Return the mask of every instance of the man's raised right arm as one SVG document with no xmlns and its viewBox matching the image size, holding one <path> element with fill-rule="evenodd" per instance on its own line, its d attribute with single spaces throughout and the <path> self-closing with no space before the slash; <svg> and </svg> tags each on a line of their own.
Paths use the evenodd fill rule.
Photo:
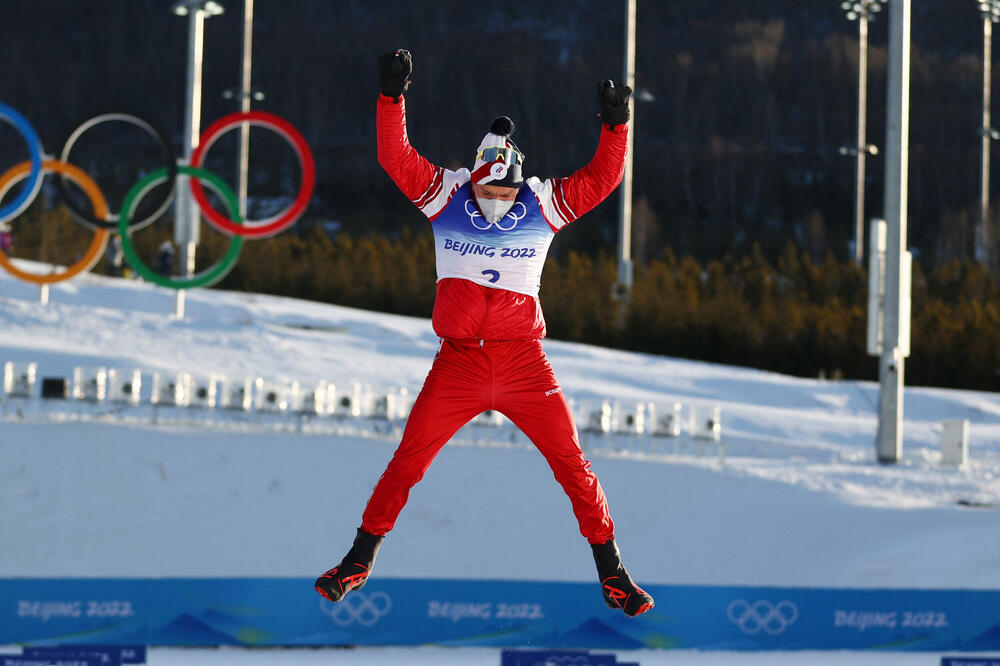
<svg viewBox="0 0 1000 666">
<path fill-rule="evenodd" d="M 444 168 L 435 166 L 417 152 L 409 143 L 406 127 L 405 99 L 403 95 L 410 85 L 409 76 L 412 70 L 412 59 L 408 51 L 402 49 L 380 55 L 378 59 L 379 84 L 381 92 L 377 103 L 376 128 L 378 161 L 399 188 L 414 204 L 423 209 L 428 199 L 436 196 L 435 189 L 440 190 L 443 179 Z"/>
</svg>

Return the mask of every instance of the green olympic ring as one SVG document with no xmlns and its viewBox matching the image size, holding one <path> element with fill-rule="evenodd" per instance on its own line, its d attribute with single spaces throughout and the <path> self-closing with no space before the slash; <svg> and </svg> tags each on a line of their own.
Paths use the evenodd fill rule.
<svg viewBox="0 0 1000 666">
<path fill-rule="evenodd" d="M 129 222 L 134 207 L 143 196 L 156 185 L 168 179 L 168 169 L 164 167 L 150 173 L 134 185 L 128 192 L 123 200 L 117 225 L 126 259 L 130 266 L 145 279 L 157 285 L 175 289 L 183 289 L 212 286 L 226 276 L 233 268 L 240 254 L 244 241 L 243 236 L 231 236 L 227 252 L 221 260 L 212 267 L 189 278 L 176 278 L 161 275 L 142 262 L 131 241 Z M 236 196 L 228 185 L 218 176 L 213 173 L 200 168 L 187 166 L 178 166 L 176 172 L 207 181 L 221 196 L 232 220 L 242 223 Z"/>
</svg>

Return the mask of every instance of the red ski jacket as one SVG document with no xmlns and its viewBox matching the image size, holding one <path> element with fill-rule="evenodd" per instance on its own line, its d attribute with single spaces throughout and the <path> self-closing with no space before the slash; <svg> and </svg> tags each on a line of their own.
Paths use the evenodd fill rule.
<svg viewBox="0 0 1000 666">
<path fill-rule="evenodd" d="M 436 334 L 443 338 L 462 340 L 535 340 L 545 337 L 546 327 L 539 299 L 531 295 L 488 286 L 460 278 L 446 278 L 438 280 L 432 322 Z M 450 170 L 434 165 L 418 153 L 409 142 L 406 128 L 405 97 L 398 100 L 381 94 L 377 104 L 377 149 L 379 162 L 402 192 L 433 222 L 449 203 L 453 194 L 471 179 L 468 169 Z M 627 125 L 602 125 L 597 150 L 589 163 L 569 177 L 541 180 L 535 177 L 527 178 L 524 186 L 531 188 L 551 229 L 554 234 L 599 204 L 616 188 L 622 179 L 627 145 Z"/>
</svg>

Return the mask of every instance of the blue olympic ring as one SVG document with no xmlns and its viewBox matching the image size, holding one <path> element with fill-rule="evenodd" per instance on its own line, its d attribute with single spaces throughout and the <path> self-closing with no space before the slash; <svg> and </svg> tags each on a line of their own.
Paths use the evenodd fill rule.
<svg viewBox="0 0 1000 666">
<path fill-rule="evenodd" d="M 40 139 L 34 129 L 25 117 L 12 108 L 0 102 L 0 120 L 4 120 L 13 125 L 26 141 L 29 153 L 31 165 L 27 183 L 23 186 L 17 197 L 7 205 L 0 208 L 0 224 L 17 216 L 29 205 L 36 195 L 42 184 L 43 176 L 42 165 L 43 151 Z"/>
</svg>

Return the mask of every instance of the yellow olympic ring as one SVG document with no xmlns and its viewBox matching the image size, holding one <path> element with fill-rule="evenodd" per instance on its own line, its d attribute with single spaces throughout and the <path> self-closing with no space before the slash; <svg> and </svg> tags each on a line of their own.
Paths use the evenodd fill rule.
<svg viewBox="0 0 1000 666">
<path fill-rule="evenodd" d="M 0 265 L 10 273 L 22 280 L 40 285 L 55 283 L 69 279 L 92 268 L 106 249 L 109 233 L 106 229 L 97 229 L 89 246 L 81 258 L 61 272 L 42 275 L 23 271 L 14 266 L 6 254 L 0 250 Z M 108 205 L 103 195 L 95 182 L 86 172 L 75 166 L 59 160 L 43 160 L 42 167 L 43 172 L 58 173 L 67 177 L 83 189 L 90 201 L 97 219 L 105 219 L 108 214 Z M 32 166 L 30 160 L 16 165 L 0 176 L 0 198 L 16 183 L 28 176 Z"/>
</svg>

